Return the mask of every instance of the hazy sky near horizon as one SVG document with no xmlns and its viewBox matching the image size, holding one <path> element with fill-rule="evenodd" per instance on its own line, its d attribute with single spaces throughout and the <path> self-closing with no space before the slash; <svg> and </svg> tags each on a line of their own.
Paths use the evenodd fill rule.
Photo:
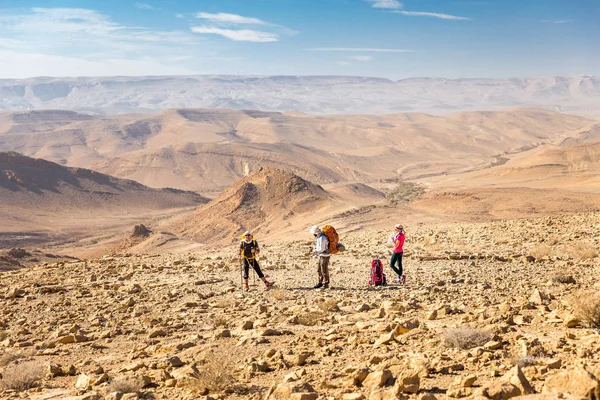
<svg viewBox="0 0 600 400">
<path fill-rule="evenodd" d="M 357 75 L 399 79 L 418 76 L 449 77 L 510 77 L 564 75 L 600 75 L 600 0 L 237 0 L 109 0 L 97 1 L 75 0 L 0 0 L 0 79 L 48 76 L 168 75 L 177 74 L 306 75 Z"/>
</svg>

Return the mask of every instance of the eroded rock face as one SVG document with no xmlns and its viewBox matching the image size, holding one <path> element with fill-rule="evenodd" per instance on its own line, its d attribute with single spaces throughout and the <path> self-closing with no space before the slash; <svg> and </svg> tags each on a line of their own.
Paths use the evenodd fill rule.
<svg viewBox="0 0 600 400">
<path fill-rule="evenodd" d="M 343 236 L 347 252 L 331 257 L 332 290 L 314 290 L 316 266 L 302 258 L 309 242 L 263 243 L 262 269 L 277 285 L 268 291 L 251 277 L 249 292 L 241 292 L 239 263 L 233 248 L 178 255 L 144 255 L 113 257 L 41 265 L 0 274 L 0 375 L 24 361 L 39 361 L 44 378 L 30 397 L 60 389 L 81 396 L 146 397 L 187 399 L 203 397 L 243 399 L 259 395 L 269 398 L 413 399 L 470 398 L 561 398 L 570 399 L 598 396 L 600 338 L 571 302 L 580 288 L 595 291 L 600 277 L 596 259 L 576 259 L 564 248 L 546 261 L 531 261 L 522 257 L 528 248 L 540 242 L 548 223 L 568 226 L 563 243 L 577 243 L 584 234 L 594 237 L 600 218 L 593 216 L 522 221 L 498 221 L 488 224 L 423 225 L 410 232 L 413 243 L 436 241 L 437 245 L 407 246 L 405 264 L 410 283 L 371 289 L 366 285 L 372 253 L 385 260 L 385 232 L 363 231 Z M 577 285 L 552 277 L 564 271 L 576 278 Z M 461 256 L 450 258 L 458 243 L 462 243 Z M 0 384 L 0 398 L 12 396 Z M 428 261 L 418 259 L 425 254 L 436 257 Z"/>
</svg>

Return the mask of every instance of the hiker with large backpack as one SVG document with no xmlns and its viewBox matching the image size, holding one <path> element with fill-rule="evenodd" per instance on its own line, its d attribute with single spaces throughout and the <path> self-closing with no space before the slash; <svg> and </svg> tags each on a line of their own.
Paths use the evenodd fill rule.
<svg viewBox="0 0 600 400">
<path fill-rule="evenodd" d="M 329 267 L 330 255 L 338 252 L 339 238 L 334 228 L 329 225 L 324 226 L 322 229 L 315 225 L 310 229 L 310 233 L 314 236 L 316 241 L 315 248 L 310 255 L 318 257 L 318 284 L 314 286 L 315 289 L 324 288 L 329 288 L 330 280 Z"/>
<path fill-rule="evenodd" d="M 403 256 L 403 248 L 405 240 L 405 232 L 401 224 L 396 224 L 394 233 L 390 237 L 390 241 L 393 248 L 393 253 L 391 258 L 390 265 L 391 269 L 399 276 L 394 282 L 404 284 L 406 280 L 403 270 L 402 260 Z"/>
<path fill-rule="evenodd" d="M 239 254 L 243 259 L 243 271 L 244 291 L 249 291 L 248 279 L 249 277 L 249 268 L 251 266 L 259 277 L 264 283 L 266 288 L 268 288 L 274 284 L 268 281 L 267 281 L 258 264 L 257 258 L 260 252 L 260 249 L 257 241 L 253 239 L 253 234 L 247 230 L 244 234 L 244 239 L 240 242 Z"/>
</svg>

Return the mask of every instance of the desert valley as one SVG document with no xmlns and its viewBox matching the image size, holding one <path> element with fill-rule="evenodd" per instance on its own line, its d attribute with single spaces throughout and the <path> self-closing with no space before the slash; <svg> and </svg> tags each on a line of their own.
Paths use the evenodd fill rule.
<svg viewBox="0 0 600 400">
<path fill-rule="evenodd" d="M 412 80 L 397 82 L 352 78 L 239 78 L 212 77 L 82 79 L 1 81 L 0 150 L 0 398 L 61 399 L 421 399 L 600 399 L 600 265 L 600 130 L 597 78 L 476 81 Z M 317 262 L 308 255 L 314 244 L 310 226 L 334 225 L 347 251 L 331 256 L 331 288 L 315 290 Z M 274 286 L 268 290 L 251 275 L 249 292 L 242 291 L 238 250 L 241 234 L 250 229 L 262 247 L 258 263 Z M 405 284 L 393 283 L 387 239 L 397 222 L 407 231 L 404 258 Z M 389 285 L 368 286 L 372 259 L 382 259 Z M 122 97 L 120 92 L 141 84 L 144 98 Z M 151 96 L 157 84 L 174 88 L 164 99 Z M 455 85 L 468 85 L 461 98 L 451 96 Z M 174 93 L 188 84 L 191 91 Z"/>
</svg>

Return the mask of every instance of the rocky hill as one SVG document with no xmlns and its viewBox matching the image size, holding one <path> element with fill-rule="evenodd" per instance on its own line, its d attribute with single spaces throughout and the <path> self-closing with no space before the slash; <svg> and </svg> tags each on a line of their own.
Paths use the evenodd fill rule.
<svg viewBox="0 0 600 400">
<path fill-rule="evenodd" d="M 237 240 L 245 230 L 266 234 L 273 230 L 283 230 L 299 220 L 330 206 L 334 199 L 321 187 L 311 183 L 291 173 L 278 169 L 264 167 L 258 169 L 240 180 L 209 203 L 191 214 L 182 217 L 168 225 L 164 229 L 179 235 L 202 242 L 215 243 L 224 240 L 228 241 Z"/>
</svg>

